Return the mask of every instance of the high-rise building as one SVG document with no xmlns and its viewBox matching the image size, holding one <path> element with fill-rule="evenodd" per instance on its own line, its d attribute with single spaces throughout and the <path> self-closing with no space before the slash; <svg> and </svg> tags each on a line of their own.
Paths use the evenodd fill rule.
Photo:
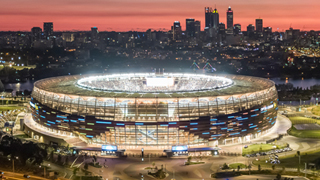
<svg viewBox="0 0 320 180">
<path fill-rule="evenodd" d="M 217 30 L 218 30 L 219 26 L 219 14 L 216 8 L 215 8 L 212 13 L 212 27 Z"/>
<path fill-rule="evenodd" d="M 256 25 L 255 23 L 256 27 L 256 32 L 261 33 L 262 33 L 263 29 L 263 20 L 261 19 L 256 19 Z"/>
<path fill-rule="evenodd" d="M 230 6 L 229 7 L 227 11 L 227 32 L 228 34 L 232 34 L 233 32 L 233 12 Z"/>
<path fill-rule="evenodd" d="M 195 21 L 194 24 L 195 32 L 195 36 L 198 37 L 200 35 L 201 31 L 201 22 L 199 21 Z"/>
<path fill-rule="evenodd" d="M 233 32 L 236 36 L 236 34 L 241 34 L 241 24 L 235 24 L 234 27 Z"/>
<path fill-rule="evenodd" d="M 254 25 L 250 24 L 247 26 L 247 32 L 250 33 L 254 32 L 255 28 Z"/>
<path fill-rule="evenodd" d="M 175 21 L 172 27 L 173 39 L 174 40 L 180 40 L 182 35 L 180 22 L 179 21 Z"/>
<path fill-rule="evenodd" d="M 42 29 L 39 27 L 33 27 L 31 30 L 33 40 L 37 40 L 41 39 L 41 37 Z"/>
<path fill-rule="evenodd" d="M 48 38 L 53 35 L 53 23 L 51 22 L 44 22 L 43 27 L 44 34 L 46 38 Z"/>
<path fill-rule="evenodd" d="M 91 39 L 98 39 L 98 34 L 99 32 L 97 27 L 92 27 L 91 30 Z"/>
<path fill-rule="evenodd" d="M 225 24 L 223 23 L 219 23 L 219 34 L 225 34 L 225 29 L 226 31 L 225 27 Z"/>
<path fill-rule="evenodd" d="M 213 12 L 211 7 L 205 7 L 205 27 L 213 27 L 212 12 Z"/>
<path fill-rule="evenodd" d="M 195 20 L 190 18 L 188 19 L 186 19 L 186 33 L 188 37 L 194 37 L 195 35 Z"/>
</svg>

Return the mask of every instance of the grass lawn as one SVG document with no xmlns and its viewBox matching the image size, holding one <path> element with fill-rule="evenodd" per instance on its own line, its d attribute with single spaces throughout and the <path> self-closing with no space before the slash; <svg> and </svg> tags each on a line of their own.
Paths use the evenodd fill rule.
<svg viewBox="0 0 320 180">
<path fill-rule="evenodd" d="M 289 118 L 293 125 L 294 124 L 305 124 L 314 123 L 318 122 L 316 123 L 320 124 L 320 121 L 315 119 L 304 117 L 300 116 L 297 116 L 293 117 L 289 117 Z"/>
<path fill-rule="evenodd" d="M 296 155 L 289 155 L 291 156 L 280 157 L 280 159 L 279 159 L 281 163 L 274 166 L 277 167 L 296 168 L 298 168 L 299 164 L 299 157 Z M 301 157 L 300 168 L 301 170 L 304 169 L 305 165 L 305 163 L 311 163 L 315 162 L 316 159 L 320 158 L 320 147 L 318 151 L 314 151 L 306 152 L 301 153 Z M 261 160 L 257 161 L 253 161 L 253 164 L 257 165 L 260 164 L 262 168 L 265 167 L 272 167 L 272 164 L 270 163 L 266 163 L 265 160 Z"/>
<path fill-rule="evenodd" d="M 243 152 L 242 150 L 243 155 L 248 154 L 256 153 L 260 152 L 264 152 L 274 149 L 273 146 L 276 146 L 272 144 L 251 144 L 253 145 L 249 145 L 247 148 L 243 148 Z M 276 144 L 277 148 L 283 148 L 288 146 L 286 145 L 277 145 Z"/>
<path fill-rule="evenodd" d="M 22 134 L 18 135 L 13 136 L 20 139 L 30 138 L 25 134 Z"/>
<path fill-rule="evenodd" d="M 2 105 L 4 106 L 0 105 L 0 111 L 5 111 L 17 109 L 22 109 L 26 107 L 23 106 L 10 106 Z"/>
<path fill-rule="evenodd" d="M 290 130 L 288 132 L 290 135 L 303 138 L 320 138 L 320 130 L 298 130 L 294 127 L 292 126 Z"/>
<path fill-rule="evenodd" d="M 312 108 L 311 112 L 316 115 L 320 116 L 320 106 L 315 106 L 317 107 Z"/>
<path fill-rule="evenodd" d="M 206 162 L 186 162 L 185 165 L 191 165 L 200 164 L 204 164 Z"/>
<path fill-rule="evenodd" d="M 237 169 L 238 167 L 239 165 L 240 167 L 240 169 L 245 169 L 247 166 L 245 164 L 239 163 L 232 163 L 234 164 L 230 164 L 229 167 L 231 169 Z"/>
</svg>

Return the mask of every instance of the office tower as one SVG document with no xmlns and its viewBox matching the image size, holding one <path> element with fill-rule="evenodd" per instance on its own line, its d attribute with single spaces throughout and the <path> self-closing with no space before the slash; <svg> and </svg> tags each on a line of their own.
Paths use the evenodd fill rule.
<svg viewBox="0 0 320 180">
<path fill-rule="evenodd" d="M 213 27 L 212 16 L 212 8 L 210 7 L 205 7 L 205 27 Z"/>
<path fill-rule="evenodd" d="M 44 32 L 45 38 L 48 38 L 53 35 L 53 23 L 51 22 L 44 22 L 43 26 L 43 30 Z"/>
<path fill-rule="evenodd" d="M 241 34 L 241 25 L 239 24 L 235 24 L 234 27 L 233 32 L 235 35 L 240 34 Z"/>
<path fill-rule="evenodd" d="M 98 34 L 99 32 L 97 27 L 92 27 L 91 30 L 91 39 L 98 39 Z"/>
<path fill-rule="evenodd" d="M 182 35 L 180 23 L 179 21 L 175 21 L 172 27 L 173 39 L 174 40 L 180 40 Z"/>
<path fill-rule="evenodd" d="M 195 21 L 194 24 L 195 32 L 195 36 L 198 37 L 199 37 L 199 36 L 201 32 L 201 22 L 199 21 Z"/>
<path fill-rule="evenodd" d="M 212 27 L 217 30 L 218 30 L 219 26 L 219 14 L 216 8 L 215 8 L 212 13 Z"/>
<path fill-rule="evenodd" d="M 219 23 L 219 32 L 218 30 L 219 34 L 225 34 L 225 24 L 223 23 Z"/>
<path fill-rule="evenodd" d="M 247 31 L 248 33 L 251 32 L 249 33 L 254 32 L 255 27 L 253 26 L 255 25 L 249 24 L 247 27 Z"/>
<path fill-rule="evenodd" d="M 261 19 L 256 19 L 256 32 L 261 33 L 262 33 L 263 29 L 263 20 Z"/>
<path fill-rule="evenodd" d="M 42 38 L 41 37 L 42 29 L 39 27 L 33 27 L 31 30 L 32 35 L 32 39 L 34 40 L 38 40 Z"/>
<path fill-rule="evenodd" d="M 75 38 L 75 37 L 74 33 L 68 32 L 63 32 L 62 35 L 62 39 L 66 42 L 73 42 Z"/>
<path fill-rule="evenodd" d="M 190 18 L 188 19 L 186 19 L 186 33 L 188 37 L 194 37 L 195 35 L 195 20 Z"/>
<path fill-rule="evenodd" d="M 227 11 L 227 32 L 228 34 L 232 34 L 233 32 L 233 12 L 230 6 L 229 7 Z"/>
</svg>

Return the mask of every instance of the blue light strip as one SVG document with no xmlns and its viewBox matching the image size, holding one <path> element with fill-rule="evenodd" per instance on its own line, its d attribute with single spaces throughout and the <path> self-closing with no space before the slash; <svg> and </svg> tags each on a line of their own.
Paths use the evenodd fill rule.
<svg viewBox="0 0 320 180">
<path fill-rule="evenodd" d="M 240 131 L 242 131 L 243 132 L 248 130 L 246 129 L 244 129 Z"/>
<path fill-rule="evenodd" d="M 214 135 L 210 135 L 213 136 L 222 136 L 222 134 L 216 134 Z"/>
<path fill-rule="evenodd" d="M 55 122 L 49 121 L 47 121 L 48 123 L 55 124 Z"/>
<path fill-rule="evenodd" d="M 198 125 L 198 123 L 190 123 L 190 125 Z"/>
<path fill-rule="evenodd" d="M 178 124 L 175 122 L 169 122 L 169 124 Z"/>
<path fill-rule="evenodd" d="M 119 126 L 124 126 L 124 124 L 120 123 L 115 124 Z"/>
<path fill-rule="evenodd" d="M 224 125 L 225 123 L 226 122 L 222 122 L 218 123 L 212 123 L 212 125 Z"/>
<path fill-rule="evenodd" d="M 239 121 L 247 120 L 249 118 L 247 117 L 243 118 L 236 119 Z"/>
<path fill-rule="evenodd" d="M 143 123 L 135 123 L 135 125 L 143 125 Z"/>
<path fill-rule="evenodd" d="M 201 134 L 204 134 L 202 135 L 211 134 L 209 132 L 205 132 Z"/>
<path fill-rule="evenodd" d="M 111 124 L 111 122 L 98 121 L 95 122 L 98 124 Z"/>
<path fill-rule="evenodd" d="M 55 117 L 60 118 L 66 118 L 68 117 L 58 115 Z"/>
<path fill-rule="evenodd" d="M 217 121 L 217 119 L 210 119 L 210 121 Z"/>
<path fill-rule="evenodd" d="M 70 120 L 71 122 L 75 122 L 76 123 L 78 121 L 74 120 Z"/>
<path fill-rule="evenodd" d="M 92 135 L 86 135 L 86 137 L 90 138 L 94 138 L 93 137 Z"/>
<path fill-rule="evenodd" d="M 238 133 L 234 133 L 230 134 L 231 136 L 234 135 L 240 134 L 240 132 L 236 132 Z"/>
<path fill-rule="evenodd" d="M 255 115 L 251 115 L 251 117 L 255 117 L 259 115 L 257 114 L 253 114 Z"/>
<path fill-rule="evenodd" d="M 252 126 L 248 127 L 250 128 L 254 128 L 258 126 L 256 125 Z"/>
</svg>

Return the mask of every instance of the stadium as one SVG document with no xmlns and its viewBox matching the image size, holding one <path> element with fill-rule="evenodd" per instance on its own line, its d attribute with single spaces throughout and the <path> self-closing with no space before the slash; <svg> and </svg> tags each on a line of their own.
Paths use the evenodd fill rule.
<svg viewBox="0 0 320 180">
<path fill-rule="evenodd" d="M 106 145 L 116 145 L 125 149 L 136 147 L 149 147 L 164 149 L 179 145 L 186 145 L 190 147 L 205 146 L 247 142 L 268 132 L 274 125 L 277 117 L 278 103 L 277 91 L 273 82 L 266 79 L 247 76 L 164 73 L 160 74 L 150 73 L 137 73 L 133 74 L 103 74 L 68 76 L 57 77 L 40 80 L 35 83 L 30 104 L 33 121 L 44 130 L 53 133 L 66 136 L 77 136 L 88 144 L 97 146 Z"/>
</svg>

